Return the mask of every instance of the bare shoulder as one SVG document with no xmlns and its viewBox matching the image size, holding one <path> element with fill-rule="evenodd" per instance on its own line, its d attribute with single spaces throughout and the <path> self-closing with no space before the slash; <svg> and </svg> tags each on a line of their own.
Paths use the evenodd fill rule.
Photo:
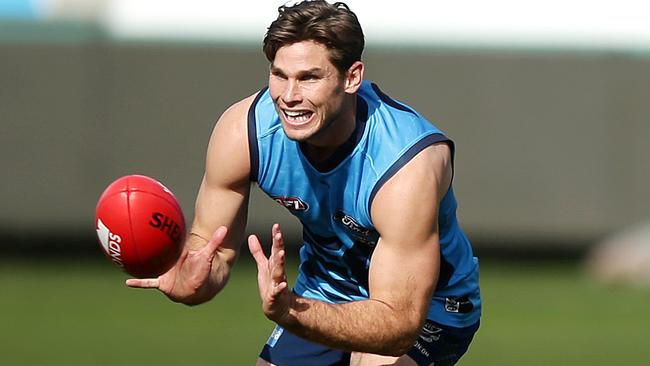
<svg viewBox="0 0 650 366">
<path fill-rule="evenodd" d="M 392 176 L 380 189 L 377 196 L 379 197 L 382 192 L 391 193 L 389 192 L 418 193 L 414 188 L 429 189 L 434 189 L 444 195 L 451 181 L 452 171 L 452 155 L 450 147 L 447 143 L 441 142 L 428 146 L 416 155 Z"/>
<path fill-rule="evenodd" d="M 216 179 L 225 180 L 222 184 L 244 184 L 248 179 L 250 175 L 250 158 L 248 142 L 248 134 L 247 121 L 248 111 L 258 93 L 254 94 L 235 103 L 225 110 L 214 126 L 208 147 L 206 159 L 206 177 L 210 182 Z"/>
<path fill-rule="evenodd" d="M 406 164 L 379 189 L 372 203 L 371 210 L 372 220 L 382 236 L 389 235 L 391 231 L 401 232 L 406 226 L 414 230 L 418 225 L 423 230 L 433 227 L 437 219 L 437 212 L 440 201 L 447 191 L 451 183 L 452 171 L 452 157 L 450 147 L 445 143 L 438 143 L 427 147 L 415 156 Z"/>
<path fill-rule="evenodd" d="M 226 109 L 218 120 L 215 129 L 219 126 L 230 129 L 232 128 L 245 129 L 247 120 L 248 112 L 252 104 L 258 93 L 256 93 L 237 102 L 233 104 L 228 108 Z"/>
<path fill-rule="evenodd" d="M 452 155 L 450 146 L 444 142 L 438 142 L 427 147 L 414 157 L 410 162 L 406 164 L 403 170 L 409 174 L 414 172 L 417 173 L 430 173 L 437 174 L 451 167 L 451 163 Z"/>
</svg>

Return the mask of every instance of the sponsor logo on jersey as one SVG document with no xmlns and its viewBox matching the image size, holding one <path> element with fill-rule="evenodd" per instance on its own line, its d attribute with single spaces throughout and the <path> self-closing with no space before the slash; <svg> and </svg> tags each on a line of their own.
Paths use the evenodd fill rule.
<svg viewBox="0 0 650 366">
<path fill-rule="evenodd" d="M 122 239 L 119 235 L 114 233 L 98 218 L 97 223 L 96 231 L 101 244 L 105 252 L 116 265 L 123 267 L 121 252 L 121 243 Z"/>
<path fill-rule="evenodd" d="M 280 204 L 288 209 L 293 212 L 307 211 L 309 209 L 309 205 L 298 197 L 284 196 L 276 196 L 272 198 Z"/>
<path fill-rule="evenodd" d="M 350 234 L 354 239 L 354 240 L 362 243 L 366 245 L 374 247 L 377 243 L 379 239 L 379 233 L 375 230 L 371 228 L 367 228 L 362 226 L 351 216 L 347 214 L 340 210 L 339 210 L 333 215 L 334 220 L 340 223 L 345 226 Z"/>
<path fill-rule="evenodd" d="M 451 297 L 445 299 L 445 311 L 453 313 L 469 313 L 473 308 L 473 304 L 466 295 L 462 297 Z"/>
</svg>

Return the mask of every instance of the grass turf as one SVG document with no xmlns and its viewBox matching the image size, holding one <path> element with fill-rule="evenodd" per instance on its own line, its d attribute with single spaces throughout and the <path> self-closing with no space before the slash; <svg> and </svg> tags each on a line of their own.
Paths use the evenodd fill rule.
<svg viewBox="0 0 650 366">
<path fill-rule="evenodd" d="M 273 325 L 262 316 L 257 292 L 255 268 L 249 260 L 238 265 L 227 288 L 210 303 L 194 307 L 188 307 L 170 302 L 156 291 L 127 289 L 122 283 L 127 277 L 106 261 L 86 260 L 63 260 L 57 259 L 30 261 L 23 260 L 0 261 L 0 353 L 4 365 L 253 365 L 261 346 L 269 335 Z M 460 365 L 555 365 L 637 365 L 650 363 L 650 319 L 646 312 L 650 303 L 650 291 L 623 287 L 608 287 L 594 283 L 584 276 L 576 265 L 569 263 L 543 264 L 487 261 L 482 264 L 481 278 L 484 304 L 484 315 L 479 333 Z"/>
</svg>

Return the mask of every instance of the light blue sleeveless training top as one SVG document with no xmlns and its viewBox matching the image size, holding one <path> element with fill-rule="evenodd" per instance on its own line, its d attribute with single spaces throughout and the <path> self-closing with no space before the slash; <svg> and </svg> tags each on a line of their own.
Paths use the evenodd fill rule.
<svg viewBox="0 0 650 366">
<path fill-rule="evenodd" d="M 310 161 L 303 152 L 300 143 L 287 139 L 267 88 L 262 89 L 251 106 L 248 117 L 249 142 L 251 159 L 251 177 L 266 194 L 285 207 L 302 222 L 303 230 L 303 244 L 300 250 L 301 263 L 294 290 L 299 295 L 332 303 L 338 303 L 368 298 L 368 270 L 371 256 L 379 238 L 370 215 L 370 209 L 374 196 L 384 183 L 420 151 L 436 142 L 447 142 L 453 148 L 453 144 L 442 132 L 411 108 L 388 97 L 374 84 L 364 81 L 357 95 L 357 124 L 353 135 L 329 159 L 318 164 Z M 446 325 L 461 327 L 472 325 L 479 320 L 481 307 L 478 280 L 478 260 L 474 257 L 470 243 L 459 226 L 456 216 L 457 203 L 451 187 L 440 204 L 439 221 L 441 265 L 439 278 L 427 318 Z"/>
</svg>

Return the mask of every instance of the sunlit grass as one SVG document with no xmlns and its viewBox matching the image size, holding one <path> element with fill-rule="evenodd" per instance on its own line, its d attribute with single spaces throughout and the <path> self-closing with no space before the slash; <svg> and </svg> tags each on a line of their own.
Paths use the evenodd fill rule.
<svg viewBox="0 0 650 366">
<path fill-rule="evenodd" d="M 0 351 L 4 365 L 252 365 L 273 326 L 262 314 L 256 286 L 255 268 L 248 259 L 239 264 L 228 287 L 210 303 L 194 307 L 172 303 L 156 291 L 128 289 L 122 284 L 127 277 L 106 261 L 86 260 L 62 260 L 58 258 L 36 261 L 0 261 Z M 638 365 L 650 362 L 650 318 L 646 314 L 650 301 L 650 292 L 632 288 L 612 288 L 594 283 L 584 276 L 577 266 L 570 264 L 544 264 L 483 261 L 481 279 L 484 303 L 484 315 L 480 331 L 461 365 Z"/>
</svg>

